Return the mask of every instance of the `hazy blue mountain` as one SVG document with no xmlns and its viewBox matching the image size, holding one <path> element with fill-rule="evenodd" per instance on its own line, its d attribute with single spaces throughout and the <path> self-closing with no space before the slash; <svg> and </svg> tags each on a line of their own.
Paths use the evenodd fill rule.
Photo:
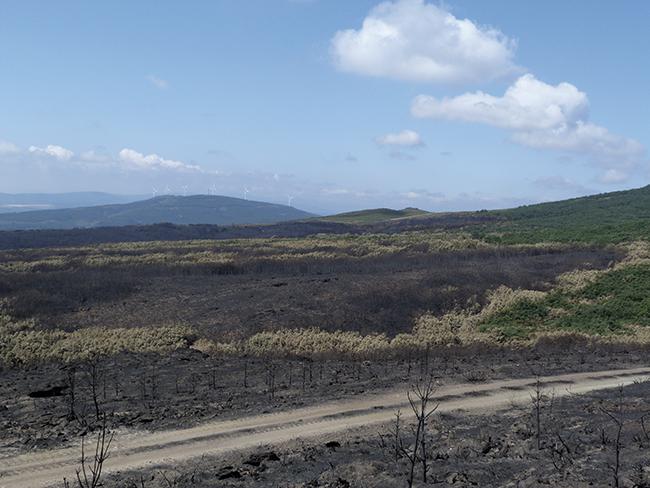
<svg viewBox="0 0 650 488">
<path fill-rule="evenodd" d="M 314 215 L 298 209 L 284 205 L 220 196 L 195 195 L 191 196 L 162 196 L 146 200 L 123 204 L 104 205 L 62 209 L 40 210 L 15 213 L 5 213 L 0 216 L 0 230 L 43 229 L 62 229 L 133 225 L 143 225 L 159 223 L 232 225 L 239 224 L 266 224 L 306 218 Z"/>
<path fill-rule="evenodd" d="M 70 193 L 57 193 L 53 194 L 43 193 L 22 193 L 18 194 L 0 193 L 0 213 L 19 212 L 38 210 L 81 207 L 127 203 L 142 200 L 147 197 L 140 195 L 119 195 L 100 192 L 72 192 Z"/>
</svg>

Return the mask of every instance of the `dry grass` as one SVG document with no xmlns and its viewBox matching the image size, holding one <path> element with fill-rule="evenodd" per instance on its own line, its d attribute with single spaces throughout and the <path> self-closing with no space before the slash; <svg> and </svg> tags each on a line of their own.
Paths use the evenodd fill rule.
<svg viewBox="0 0 650 488">
<path fill-rule="evenodd" d="M 129 329 L 89 328 L 68 332 L 60 330 L 35 330 L 33 320 L 16 321 L 5 315 L 0 315 L 0 363 L 9 366 L 19 366 L 52 361 L 66 363 L 88 360 L 108 356 L 112 356 L 122 352 L 130 352 L 143 353 L 147 352 L 164 353 L 175 349 L 187 347 L 195 338 L 193 331 L 186 326 L 164 326 L 156 328 L 135 328 Z"/>
</svg>

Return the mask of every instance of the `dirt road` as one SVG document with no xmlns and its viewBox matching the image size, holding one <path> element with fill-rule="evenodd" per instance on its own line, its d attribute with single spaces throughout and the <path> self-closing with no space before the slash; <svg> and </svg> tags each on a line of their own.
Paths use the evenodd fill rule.
<svg viewBox="0 0 650 488">
<path fill-rule="evenodd" d="M 229 421 L 213 422 L 191 428 L 150 433 L 117 431 L 110 456 L 105 466 L 105 472 L 113 472 L 229 451 L 334 433 L 352 428 L 391 421 L 396 409 L 401 408 L 403 413 L 408 414 L 405 398 L 406 384 L 400 390 L 271 414 Z M 73 479 L 80 455 L 80 448 L 66 448 L 0 458 L 0 488 L 36 488 L 56 484 L 60 485 L 63 478 Z M 444 385 L 437 391 L 438 411 L 465 410 L 469 412 L 505 408 L 512 404 L 530 401 L 530 390 L 535 384 L 534 377 L 477 384 Z M 557 396 L 615 387 L 650 378 L 650 368 L 631 369 L 569 374 L 541 378 L 543 388 L 548 391 L 553 390 Z"/>
</svg>

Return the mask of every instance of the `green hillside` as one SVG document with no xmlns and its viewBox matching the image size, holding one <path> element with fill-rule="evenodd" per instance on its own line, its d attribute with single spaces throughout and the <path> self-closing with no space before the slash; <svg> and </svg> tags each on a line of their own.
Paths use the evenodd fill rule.
<svg viewBox="0 0 650 488">
<path fill-rule="evenodd" d="M 414 224 L 429 226 L 433 228 L 442 226 L 451 219 L 460 225 L 456 226 L 478 238 L 492 243 L 511 244 L 549 242 L 586 242 L 600 244 L 616 243 L 650 237 L 650 185 L 642 188 L 601 194 L 553 202 L 522 206 L 517 208 L 489 211 L 436 213 L 413 208 L 398 210 L 379 208 L 344 213 L 318 218 L 318 220 L 353 225 L 385 223 L 396 221 L 404 222 L 412 219 Z"/>
<path fill-rule="evenodd" d="M 133 203 L 14 213 L 0 215 L 0 230 L 43 229 L 62 229 L 133 225 L 145 225 L 158 223 L 231 225 L 240 224 L 266 224 L 308 218 L 311 214 L 288 206 L 221 196 L 196 195 L 187 197 L 177 196 L 163 196 Z"/>
<path fill-rule="evenodd" d="M 372 209 L 338 214 L 318 219 L 325 221 L 356 225 L 398 222 L 413 220 L 413 224 L 428 226 L 432 228 L 444 227 L 451 219 L 460 230 L 471 233 L 474 237 L 498 244 L 518 244 L 546 242 L 577 242 L 601 244 L 611 244 L 650 237 L 650 185 L 642 188 L 608 193 L 553 202 L 522 206 L 518 208 L 490 211 L 434 213 L 414 208 L 395 210 L 386 208 Z"/>
<path fill-rule="evenodd" d="M 505 244 L 546 242 L 550 241 L 569 242 L 617 243 L 650 237 L 650 185 L 637 189 L 614 192 L 560 201 L 524 206 L 512 209 L 485 212 L 496 221 L 468 229 L 477 237 L 483 238 L 491 242 L 497 242 Z"/>
</svg>

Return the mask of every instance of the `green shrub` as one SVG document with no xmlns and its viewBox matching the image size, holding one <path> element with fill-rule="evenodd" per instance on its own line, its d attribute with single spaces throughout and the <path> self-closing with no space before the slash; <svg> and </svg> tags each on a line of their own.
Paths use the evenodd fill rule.
<svg viewBox="0 0 650 488">
<path fill-rule="evenodd" d="M 598 335 L 627 334 L 630 326 L 650 326 L 650 264 L 629 264 L 600 274 L 577 289 L 559 287 L 539 301 L 522 300 L 486 319 L 479 325 L 482 331 L 496 331 L 506 338 L 527 338 L 536 333 L 558 330 L 579 332 Z"/>
</svg>

